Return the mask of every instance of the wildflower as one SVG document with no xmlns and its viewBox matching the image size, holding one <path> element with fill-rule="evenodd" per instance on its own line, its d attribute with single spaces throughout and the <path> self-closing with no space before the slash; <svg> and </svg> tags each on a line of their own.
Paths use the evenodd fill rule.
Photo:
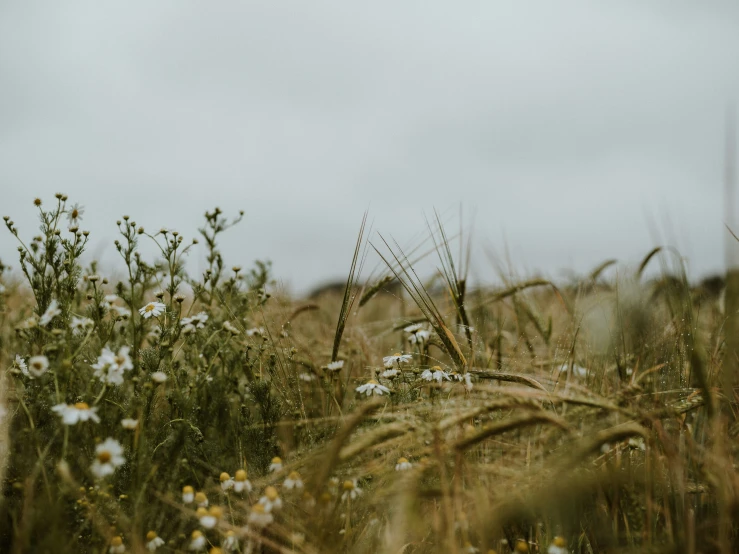
<svg viewBox="0 0 739 554">
<path fill-rule="evenodd" d="M 68 208 L 67 213 L 67 218 L 70 224 L 78 225 L 80 220 L 81 220 L 85 210 L 79 203 L 75 203 Z"/>
<path fill-rule="evenodd" d="M 288 490 L 292 490 L 293 488 L 302 489 L 304 485 L 300 475 L 297 471 L 292 471 L 285 480 L 283 484 L 283 487 Z"/>
<path fill-rule="evenodd" d="M 572 375 L 578 378 L 583 378 L 587 377 L 588 369 L 573 363 L 572 368 Z M 559 373 L 566 373 L 569 369 L 569 364 L 566 363 L 559 367 Z"/>
<path fill-rule="evenodd" d="M 226 534 L 226 536 L 221 545 L 224 550 L 229 551 L 236 551 L 239 547 L 239 543 L 237 538 L 232 530 L 229 530 Z"/>
<path fill-rule="evenodd" d="M 315 380 L 315 376 L 313 374 L 307 373 L 303 372 L 305 373 L 300 373 L 298 377 L 303 381 L 308 382 Z"/>
<path fill-rule="evenodd" d="M 546 552 L 549 554 L 568 554 L 568 550 L 566 548 L 566 540 L 560 536 L 556 536 Z"/>
<path fill-rule="evenodd" d="M 204 549 L 206 545 L 206 538 L 204 537 L 202 532 L 198 530 L 194 530 L 191 535 L 191 540 L 189 546 L 189 550 L 195 551 L 199 551 Z"/>
<path fill-rule="evenodd" d="M 91 366 L 95 371 L 93 375 L 105 383 L 119 385 L 123 383 L 123 375 L 125 371 L 129 371 L 133 369 L 133 362 L 129 355 L 130 348 L 126 346 L 121 347 L 116 354 L 106 346 L 97 360 L 97 362 Z"/>
<path fill-rule="evenodd" d="M 282 470 L 283 466 L 282 461 L 280 457 L 274 457 L 271 461 L 271 463 L 269 467 L 269 471 L 272 472 L 276 472 Z"/>
<path fill-rule="evenodd" d="M 189 323 L 186 323 L 182 328 L 182 332 L 183 336 L 187 336 L 195 332 L 196 330 L 195 326 Z"/>
<path fill-rule="evenodd" d="M 30 377 L 30 373 L 29 373 L 27 365 L 24 358 L 17 354 L 16 354 L 14 362 L 14 366 L 18 368 L 24 376 Z"/>
<path fill-rule="evenodd" d="M 123 545 L 122 536 L 115 536 L 111 541 L 109 549 L 109 554 L 121 554 L 125 553 L 125 546 Z"/>
<path fill-rule="evenodd" d="M 430 331 L 423 329 L 412 334 L 409 338 L 409 342 L 412 344 L 421 344 L 428 341 L 430 337 Z"/>
<path fill-rule="evenodd" d="M 249 525 L 252 525 L 258 528 L 263 528 L 273 522 L 274 518 L 273 516 L 262 503 L 258 503 L 253 505 L 248 517 L 247 521 Z"/>
<path fill-rule="evenodd" d="M 151 376 L 152 380 L 156 383 L 161 384 L 167 381 L 167 374 L 161 371 L 157 371 L 151 374 Z"/>
<path fill-rule="evenodd" d="M 306 490 L 303 494 L 302 500 L 306 510 L 310 511 L 315 507 L 316 501 L 312 494 Z"/>
<path fill-rule="evenodd" d="M 247 478 L 247 473 L 244 469 L 240 469 L 235 472 L 233 487 L 235 492 L 241 493 L 243 491 L 249 492 L 252 490 L 252 486 L 250 482 Z"/>
<path fill-rule="evenodd" d="M 130 317 L 131 313 L 127 308 L 115 305 L 111 306 L 111 307 L 116 313 L 119 318 L 126 319 Z"/>
<path fill-rule="evenodd" d="M 111 305 L 119 298 L 116 294 L 109 294 L 104 296 L 104 303 Z"/>
<path fill-rule="evenodd" d="M 428 381 L 436 380 L 439 383 L 441 383 L 443 379 L 450 380 L 449 375 L 445 372 L 438 366 L 435 366 L 430 369 L 424 370 L 421 375 L 421 379 Z"/>
<path fill-rule="evenodd" d="M 146 547 L 149 551 L 154 552 L 157 548 L 165 543 L 163 539 L 157 535 L 156 531 L 150 530 L 146 536 Z"/>
<path fill-rule="evenodd" d="M 472 390 L 473 386 L 470 373 L 466 372 L 463 376 L 464 383 L 464 387 L 468 392 Z"/>
<path fill-rule="evenodd" d="M 208 505 L 208 500 L 206 495 L 202 491 L 198 491 L 200 492 L 196 493 L 194 499 L 198 506 L 199 507 L 206 508 Z"/>
<path fill-rule="evenodd" d="M 517 552 L 522 553 L 526 553 L 530 551 L 529 546 L 527 542 L 521 539 L 519 539 L 516 543 L 514 551 Z"/>
<path fill-rule="evenodd" d="M 96 459 L 93 463 L 91 470 L 98 478 L 102 478 L 106 476 L 114 473 L 116 468 L 124 464 L 126 459 L 123 456 L 123 449 L 119 442 L 112 438 L 108 438 L 102 443 L 96 446 Z"/>
<path fill-rule="evenodd" d="M 39 325 L 45 326 L 53 320 L 57 316 L 61 314 L 61 310 L 58 303 L 55 298 L 50 304 L 46 310 L 42 315 L 39 320 Z"/>
<path fill-rule="evenodd" d="M 208 314 L 204 312 L 201 312 L 193 316 L 184 318 L 180 320 L 180 325 L 184 327 L 189 325 L 195 328 L 201 329 L 205 327 L 205 324 L 209 318 Z"/>
<path fill-rule="evenodd" d="M 129 430 L 135 430 L 138 426 L 138 419 L 125 418 L 127 419 L 121 419 L 121 424 L 124 429 Z"/>
<path fill-rule="evenodd" d="M 188 504 L 192 503 L 195 497 L 194 490 L 192 486 L 187 485 L 182 488 L 182 497 L 183 503 Z"/>
<path fill-rule="evenodd" d="M 158 302 L 150 302 L 138 310 L 140 315 L 147 319 L 153 316 L 157 317 L 163 313 L 166 308 L 165 304 Z"/>
<path fill-rule="evenodd" d="M 277 489 L 273 486 L 267 486 L 264 491 L 264 495 L 260 498 L 259 503 L 265 506 L 265 511 L 270 512 L 274 509 L 280 509 L 282 506 L 282 501 L 278 494 Z"/>
<path fill-rule="evenodd" d="M 412 468 L 412 464 L 409 462 L 407 458 L 403 457 L 402 457 L 398 459 L 398 460 L 395 467 L 396 471 L 401 471 L 408 470 Z"/>
<path fill-rule="evenodd" d="M 421 323 L 417 323 L 406 327 L 403 330 L 407 333 L 413 334 L 423 329 L 423 324 Z"/>
<path fill-rule="evenodd" d="M 480 551 L 479 550 L 479 549 L 475 547 L 468 541 L 466 541 L 463 546 L 463 553 L 466 554 L 475 554 Z"/>
<path fill-rule="evenodd" d="M 81 318 L 76 316 L 73 316 L 70 323 L 70 329 L 74 335 L 80 335 L 84 333 L 86 329 L 94 325 L 93 320 L 85 317 Z"/>
<path fill-rule="evenodd" d="M 342 360 L 338 360 L 330 362 L 326 365 L 326 369 L 329 371 L 334 372 L 340 371 L 343 367 L 344 365 L 344 361 Z"/>
<path fill-rule="evenodd" d="M 80 402 L 73 405 L 59 404 L 52 407 L 52 410 L 62 417 L 63 424 L 68 425 L 74 425 L 80 421 L 84 422 L 90 420 L 99 423 L 101 419 L 96 415 L 97 407 L 90 408 L 88 404 L 84 402 Z"/>
<path fill-rule="evenodd" d="M 198 517 L 201 525 L 202 526 L 207 529 L 211 529 L 215 527 L 218 521 L 223 515 L 223 511 L 220 507 L 216 506 L 211 506 L 209 510 L 206 510 L 206 508 L 200 508 L 195 512 Z"/>
<path fill-rule="evenodd" d="M 247 330 L 246 331 L 246 335 L 251 337 L 252 336 L 264 336 L 266 332 L 264 328 L 262 327 L 255 327 Z"/>
<path fill-rule="evenodd" d="M 380 396 L 385 393 L 390 393 L 390 390 L 386 387 L 379 384 L 376 380 L 372 379 L 366 383 L 354 389 L 361 394 L 365 394 L 368 396 L 375 394 Z"/>
<path fill-rule="evenodd" d="M 222 490 L 226 491 L 234 487 L 234 481 L 228 473 L 222 472 L 219 477 Z"/>
<path fill-rule="evenodd" d="M 222 326 L 223 328 L 234 336 L 238 335 L 241 332 L 229 321 L 225 321 Z"/>
<path fill-rule="evenodd" d="M 383 358 L 383 363 L 386 368 L 390 368 L 397 363 L 398 367 L 402 364 L 409 363 L 412 359 L 412 355 L 408 354 L 404 354 L 396 353 L 395 355 L 389 356 Z"/>
<path fill-rule="evenodd" d="M 400 372 L 398 369 L 393 368 L 391 369 L 386 369 L 381 375 L 381 377 L 390 379 L 395 378 L 398 374 L 399 376 Z"/>
<path fill-rule="evenodd" d="M 342 488 L 344 492 L 341 497 L 341 500 L 344 501 L 348 499 L 356 499 L 362 492 L 360 488 L 358 488 L 356 479 L 344 481 Z"/>
<path fill-rule="evenodd" d="M 31 378 L 37 377 L 41 377 L 48 370 L 49 366 L 49 361 L 47 357 L 43 355 L 34 356 L 29 359 L 27 369 L 27 376 Z M 24 370 L 21 368 L 22 372 Z"/>
</svg>

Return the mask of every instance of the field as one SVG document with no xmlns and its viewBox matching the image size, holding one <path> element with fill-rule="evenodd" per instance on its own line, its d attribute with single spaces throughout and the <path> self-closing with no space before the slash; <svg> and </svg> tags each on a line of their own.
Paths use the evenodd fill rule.
<svg viewBox="0 0 739 554">
<path fill-rule="evenodd" d="M 296 301 L 275 287 L 268 262 L 245 269 L 223 259 L 218 244 L 222 233 L 238 233 L 241 215 L 210 211 L 199 230 L 142 229 L 128 215 L 117 222 L 119 266 L 109 269 L 79 261 L 89 242 L 78 207 L 59 194 L 55 199 L 36 199 L 42 228 L 5 217 L 6 240 L 18 240 L 19 256 L 12 273 L 0 264 L 0 360 L 3 405 L 0 446 L 4 499 L 0 507 L 0 542 L 3 552 L 66 553 L 174 552 L 431 553 L 706 553 L 739 551 L 739 482 L 736 465 L 739 428 L 732 411 L 737 360 L 736 292 L 720 280 L 689 284 L 677 252 L 647 247 L 641 264 L 631 269 L 608 260 L 587 276 L 567 282 L 506 278 L 499 288 L 468 288 L 465 237 L 450 237 L 438 217 L 429 223 L 427 239 L 410 252 L 360 232 L 355 253 L 347 252 L 347 286 Z M 187 275 L 184 264 L 195 240 L 206 245 L 209 267 L 203 275 Z M 359 271 L 366 254 L 382 256 L 386 269 L 368 277 Z M 438 272 L 425 278 L 413 270 L 419 259 L 436 261 Z M 148 260 L 139 252 L 143 242 L 156 243 L 160 256 Z"/>
</svg>

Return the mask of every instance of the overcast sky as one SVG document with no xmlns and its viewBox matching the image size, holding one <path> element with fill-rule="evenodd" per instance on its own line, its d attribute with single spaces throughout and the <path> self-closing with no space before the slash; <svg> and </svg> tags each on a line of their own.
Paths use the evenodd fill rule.
<svg viewBox="0 0 739 554">
<path fill-rule="evenodd" d="M 407 245 L 426 228 L 424 216 L 436 208 L 455 229 L 461 205 L 479 248 L 510 258 L 522 275 L 539 270 L 556 277 L 567 267 L 583 272 L 610 256 L 633 263 L 659 241 L 679 246 L 697 276 L 723 266 L 722 183 L 726 105 L 739 89 L 739 5 L 735 2 L 553 1 L 531 2 L 350 2 L 342 1 L 248 2 L 244 1 L 0 2 L 0 212 L 11 215 L 25 237 L 35 234 L 34 195 L 51 202 L 57 190 L 87 206 L 83 226 L 92 231 L 92 250 L 117 268 L 110 244 L 115 237 L 115 220 L 126 212 L 150 230 L 164 226 L 194 236 L 205 209 L 218 205 L 229 215 L 245 209 L 245 221 L 224 238 L 227 261 L 249 267 L 254 259 L 271 258 L 277 277 L 297 290 L 346 273 L 363 212 L 368 208 L 373 228 Z M 0 258 L 16 266 L 14 238 L 0 228 Z M 493 278 L 493 265 L 481 256 L 474 265 L 478 279 Z"/>
</svg>

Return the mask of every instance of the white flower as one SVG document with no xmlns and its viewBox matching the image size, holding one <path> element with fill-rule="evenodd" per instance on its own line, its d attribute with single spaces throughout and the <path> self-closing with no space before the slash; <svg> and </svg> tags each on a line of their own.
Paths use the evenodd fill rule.
<svg viewBox="0 0 739 554">
<path fill-rule="evenodd" d="M 221 508 L 217 506 L 211 506 L 209 510 L 202 508 L 198 508 L 196 515 L 198 518 L 201 526 L 207 529 L 211 529 L 215 527 L 222 516 L 223 512 Z"/>
<path fill-rule="evenodd" d="M 403 330 L 408 333 L 413 334 L 417 332 L 422 329 L 423 329 L 423 324 L 421 323 L 417 323 L 406 327 Z"/>
<path fill-rule="evenodd" d="M 549 547 L 547 551 L 548 554 L 568 554 L 568 550 L 566 548 L 566 540 L 562 537 L 558 536 L 554 538 L 553 543 Z"/>
<path fill-rule="evenodd" d="M 263 505 L 266 512 L 270 512 L 274 509 L 275 510 L 282 508 L 282 501 L 278 494 L 277 489 L 273 486 L 267 486 L 264 491 L 264 495 L 260 498 L 259 503 Z"/>
<path fill-rule="evenodd" d="M 265 334 L 265 329 L 262 327 L 254 327 L 256 328 L 251 328 L 247 330 L 246 331 L 246 335 L 249 336 L 264 336 Z"/>
<path fill-rule="evenodd" d="M 109 294 L 104 296 L 104 302 L 110 305 L 111 305 L 116 301 L 118 300 L 118 296 L 115 294 Z"/>
<path fill-rule="evenodd" d="M 182 499 L 183 503 L 188 504 L 193 503 L 195 495 L 194 490 L 192 486 L 187 485 L 182 488 Z"/>
<path fill-rule="evenodd" d="M 473 386 L 470 373 L 466 372 L 463 376 L 464 383 L 464 387 L 468 392 L 472 390 Z"/>
<path fill-rule="evenodd" d="M 402 457 L 398 459 L 398 460 L 395 467 L 396 471 L 401 471 L 408 470 L 412 468 L 412 464 L 409 462 L 407 458 L 403 457 Z"/>
<path fill-rule="evenodd" d="M 108 438 L 102 443 L 96 446 L 96 460 L 93 462 L 91 470 L 99 479 L 114 473 L 116 468 L 124 464 L 126 459 L 123 456 L 123 449 L 119 442 L 112 438 Z"/>
<path fill-rule="evenodd" d="M 226 536 L 221 545 L 222 549 L 226 551 L 232 552 L 238 550 L 239 546 L 239 543 L 237 538 L 232 530 L 229 530 L 226 534 Z"/>
<path fill-rule="evenodd" d="M 434 366 L 433 368 L 424 370 L 421 375 L 421 379 L 428 381 L 436 380 L 439 384 L 444 380 L 442 379 L 450 380 L 449 375 L 445 372 L 438 366 Z"/>
<path fill-rule="evenodd" d="M 0 294 L 4 294 L 6 291 L 6 287 L 4 285 L 0 284 Z"/>
<path fill-rule="evenodd" d="M 195 494 L 195 495 L 194 499 L 199 508 L 200 507 L 204 508 L 208 506 L 209 502 L 205 493 L 201 491 L 200 491 Z"/>
<path fill-rule="evenodd" d="M 244 492 L 251 492 L 252 486 L 250 482 L 247 478 L 247 472 L 242 469 L 238 469 L 235 474 L 233 487 L 234 491 L 239 493 Z"/>
<path fill-rule="evenodd" d="M 221 487 L 224 492 L 234 487 L 234 481 L 228 473 L 222 472 L 219 479 L 220 481 Z"/>
<path fill-rule="evenodd" d="M 193 316 L 184 318 L 180 320 L 180 325 L 184 327 L 188 326 L 192 326 L 194 328 L 204 328 L 207 321 L 209 317 L 207 313 L 201 312 Z"/>
<path fill-rule="evenodd" d="M 80 220 L 81 220 L 85 210 L 79 203 L 75 203 L 67 209 L 67 218 L 70 224 L 78 225 Z"/>
<path fill-rule="evenodd" d="M 140 314 L 146 319 L 147 319 L 153 316 L 157 317 L 163 313 L 166 308 L 166 305 L 160 302 L 154 301 L 150 302 L 138 310 Z"/>
<path fill-rule="evenodd" d="M 409 363 L 412 359 L 412 355 L 408 354 L 403 354 L 397 353 L 391 356 L 387 356 L 383 358 L 384 367 L 388 368 L 392 367 L 397 364 L 399 366 L 405 363 Z"/>
<path fill-rule="evenodd" d="M 30 376 L 30 374 L 24 358 L 17 354 L 16 353 L 14 365 L 22 372 L 22 374 L 28 377 Z"/>
<path fill-rule="evenodd" d="M 201 531 L 196 530 L 191 533 L 191 540 L 189 546 L 189 550 L 194 551 L 199 551 L 205 548 L 207 543 L 206 539 Z"/>
<path fill-rule="evenodd" d="M 70 328 L 74 335 L 79 335 L 84 333 L 86 329 L 94 325 L 93 320 L 85 317 L 81 318 L 76 316 L 73 316 L 70 323 Z"/>
<path fill-rule="evenodd" d="M 269 471 L 272 472 L 276 472 L 282 470 L 283 465 L 280 457 L 274 457 L 271 461 L 271 463 L 269 467 Z"/>
<path fill-rule="evenodd" d="M 28 362 L 27 372 L 27 376 L 31 378 L 40 377 L 48 371 L 49 365 L 49 361 L 47 357 L 43 355 L 31 357 Z"/>
<path fill-rule="evenodd" d="M 59 404 L 52 407 L 52 411 L 58 414 L 62 419 L 63 424 L 68 425 L 74 425 L 79 422 L 92 421 L 99 423 L 101 419 L 96 415 L 97 407 L 90 407 L 86 402 L 80 402 L 73 405 L 63 404 Z"/>
<path fill-rule="evenodd" d="M 430 337 L 430 333 L 428 330 L 422 329 L 413 334 L 408 338 L 411 344 L 423 343 L 428 341 Z"/>
<path fill-rule="evenodd" d="M 341 500 L 344 501 L 348 499 L 355 499 L 362 493 L 361 489 L 357 485 L 357 479 L 345 480 L 342 487 L 344 492 L 341 497 Z"/>
<path fill-rule="evenodd" d="M 362 385 L 354 389 L 361 394 L 365 394 L 370 397 L 372 394 L 381 395 L 385 393 L 390 393 L 390 390 L 386 387 L 380 384 L 375 380 L 373 379 Z"/>
<path fill-rule="evenodd" d="M 115 536 L 111 541 L 109 549 L 109 554 L 125 554 L 125 546 L 120 536 Z"/>
<path fill-rule="evenodd" d="M 304 484 L 298 472 L 292 471 L 285 480 L 283 484 L 283 487 L 288 490 L 297 489 L 303 489 Z"/>
<path fill-rule="evenodd" d="M 572 370 L 572 375 L 578 378 L 583 378 L 587 377 L 588 369 L 573 363 Z M 570 364 L 566 363 L 559 367 L 560 374 L 566 372 L 569 370 L 569 365 Z"/>
<path fill-rule="evenodd" d="M 135 430 L 138 426 L 138 419 L 125 418 L 127 419 L 121 419 L 121 424 L 124 429 L 129 430 Z"/>
<path fill-rule="evenodd" d="M 262 503 L 257 503 L 252 507 L 247 520 L 248 524 L 259 528 L 263 528 L 272 523 L 274 519 L 273 515 L 270 513 Z"/>
<path fill-rule="evenodd" d="M 160 546 L 164 545 L 165 541 L 161 537 L 157 536 L 156 532 L 152 531 L 149 531 L 146 536 L 146 547 L 150 552 L 154 552 Z"/>
<path fill-rule="evenodd" d="M 182 334 L 185 336 L 189 335 L 195 332 L 196 331 L 196 327 L 190 323 L 188 323 L 182 327 Z"/>
<path fill-rule="evenodd" d="M 153 381 L 159 384 L 163 383 L 167 381 L 167 374 L 161 371 L 157 371 L 153 373 L 152 372 L 151 377 Z"/>
<path fill-rule="evenodd" d="M 393 378 L 400 374 L 400 370 L 394 368 L 390 369 L 384 370 L 380 377 L 392 379 Z"/>
<path fill-rule="evenodd" d="M 326 369 L 329 371 L 338 371 L 342 369 L 344 365 L 344 361 L 342 360 L 337 360 L 331 362 L 327 364 Z"/>
<path fill-rule="evenodd" d="M 305 373 L 300 373 L 298 377 L 303 381 L 308 382 L 315 380 L 315 376 L 313 374 L 303 372 Z"/>
<path fill-rule="evenodd" d="M 106 346 L 98 358 L 96 363 L 91 366 L 96 370 L 93 375 L 105 383 L 119 385 L 123 383 L 123 375 L 125 371 L 129 371 L 133 369 L 133 362 L 129 355 L 130 348 L 126 346 L 121 347 L 116 354 Z"/>
<path fill-rule="evenodd" d="M 61 310 L 58 303 L 55 298 L 50 304 L 44 313 L 39 320 L 39 325 L 45 326 L 53 320 L 57 316 L 61 314 Z"/>
<path fill-rule="evenodd" d="M 126 319 L 130 317 L 131 313 L 127 308 L 115 305 L 111 306 L 112 311 L 113 309 L 117 314 L 117 316 L 121 318 Z"/>
</svg>

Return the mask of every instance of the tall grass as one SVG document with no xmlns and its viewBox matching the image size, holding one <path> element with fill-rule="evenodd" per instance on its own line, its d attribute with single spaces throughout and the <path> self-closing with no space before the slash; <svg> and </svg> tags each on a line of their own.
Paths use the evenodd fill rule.
<svg viewBox="0 0 739 554">
<path fill-rule="evenodd" d="M 80 262 L 90 239 L 66 197 L 60 194 L 48 208 L 37 198 L 42 232 L 28 240 L 29 222 L 4 221 L 19 246 L 19 271 L 11 273 L 0 263 L 0 336 L 3 416 L 0 434 L 4 497 L 0 510 L 0 550 L 6 552 L 351 552 L 355 553 L 600 552 L 739 552 L 737 443 L 732 378 L 735 300 L 689 284 L 680 264 L 650 281 L 642 273 L 651 260 L 675 261 L 666 250 L 653 249 L 634 273 L 608 259 L 580 281 L 565 285 L 540 278 L 506 283 L 501 289 L 469 288 L 469 254 L 456 259 L 439 216 L 428 229 L 444 285 L 440 290 L 423 280 L 399 245 L 383 239 L 373 245 L 388 269 L 363 288 L 360 268 L 367 253 L 363 221 L 343 295 L 326 294 L 309 305 L 292 299 L 275 287 L 268 262 L 258 262 L 249 270 L 227 264 L 218 247 L 220 235 L 241 221 L 242 214 L 229 221 L 218 208 L 208 213 L 201 231 L 209 266 L 202 276 L 187 275 L 185 261 L 195 241 L 167 228 L 151 234 L 126 216 L 118 222 L 121 265 L 106 269 Z M 141 241 L 155 241 L 159 256 L 147 261 L 139 250 Z M 399 281 L 406 294 L 380 294 L 394 281 Z"/>
</svg>

